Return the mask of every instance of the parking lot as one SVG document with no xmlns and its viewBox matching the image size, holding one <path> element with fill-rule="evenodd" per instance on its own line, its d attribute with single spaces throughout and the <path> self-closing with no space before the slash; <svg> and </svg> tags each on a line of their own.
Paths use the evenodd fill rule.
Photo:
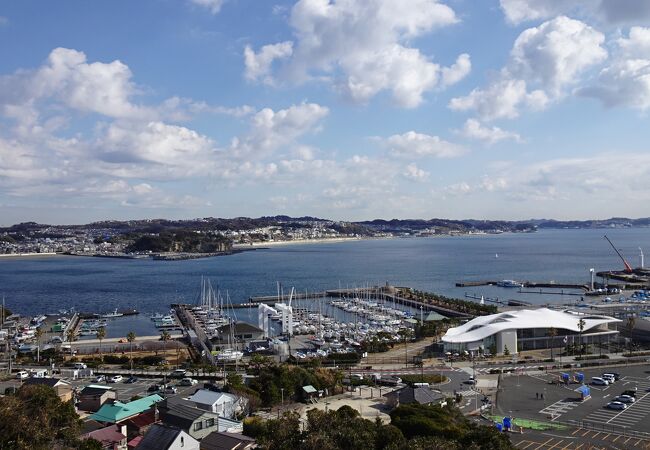
<svg viewBox="0 0 650 450">
<path fill-rule="evenodd" d="M 619 449 L 650 449 L 650 441 L 644 439 L 618 434 L 602 432 L 578 428 L 569 432 L 563 433 L 537 433 L 511 434 L 511 440 L 516 447 L 523 450 L 576 450 Z"/>
<path fill-rule="evenodd" d="M 614 369 L 595 369 L 577 370 L 584 374 L 585 382 L 589 383 L 594 376 L 599 376 L 605 372 L 616 372 L 620 374 L 620 379 L 614 383 L 607 386 L 596 386 L 589 384 L 591 398 L 581 402 L 579 389 L 580 383 L 572 382 L 568 384 L 558 383 L 560 372 L 504 377 L 500 385 L 497 412 L 518 417 L 572 424 L 576 426 L 607 433 L 616 433 L 629 434 L 650 432 L 647 426 L 650 416 L 650 365 L 618 367 Z M 636 390 L 636 402 L 627 405 L 627 409 L 619 410 L 610 409 L 605 406 L 627 390 Z"/>
</svg>

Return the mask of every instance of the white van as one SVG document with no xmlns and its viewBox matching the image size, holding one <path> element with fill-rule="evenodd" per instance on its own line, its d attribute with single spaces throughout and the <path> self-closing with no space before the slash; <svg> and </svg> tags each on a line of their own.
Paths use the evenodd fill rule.
<svg viewBox="0 0 650 450">
<path fill-rule="evenodd" d="M 28 378 L 29 376 L 28 372 L 22 370 L 16 373 L 16 379 L 20 380 L 24 380 Z"/>
<path fill-rule="evenodd" d="M 591 383 L 592 385 L 607 386 L 609 385 L 609 383 L 606 379 L 599 377 L 592 377 Z"/>
<path fill-rule="evenodd" d="M 78 369 L 86 369 L 87 367 L 87 365 L 85 363 L 77 362 L 75 364 L 74 362 L 73 368 Z"/>
</svg>

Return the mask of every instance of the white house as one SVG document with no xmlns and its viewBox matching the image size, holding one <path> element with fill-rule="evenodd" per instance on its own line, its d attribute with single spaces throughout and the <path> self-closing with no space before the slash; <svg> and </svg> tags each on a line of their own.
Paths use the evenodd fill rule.
<svg viewBox="0 0 650 450">
<path fill-rule="evenodd" d="M 194 393 L 189 399 L 191 401 L 195 403 L 197 408 L 216 413 L 221 417 L 232 418 L 242 409 L 240 403 L 240 398 L 235 395 L 223 392 L 216 392 L 205 389 L 201 389 Z"/>
</svg>

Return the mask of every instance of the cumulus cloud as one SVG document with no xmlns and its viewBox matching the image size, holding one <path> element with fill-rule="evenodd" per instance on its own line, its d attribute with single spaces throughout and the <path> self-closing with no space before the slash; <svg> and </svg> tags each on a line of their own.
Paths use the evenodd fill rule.
<svg viewBox="0 0 650 450">
<path fill-rule="evenodd" d="M 143 165 L 146 171 L 146 176 L 154 178 L 181 178 L 199 174 L 206 174 L 214 171 L 215 145 L 211 139 L 185 127 L 157 122 L 144 123 L 112 123 L 95 144 L 99 159 L 105 163 L 110 174 L 127 177 L 142 177 Z"/>
<path fill-rule="evenodd" d="M 286 41 L 281 43 L 265 45 L 256 53 L 250 46 L 246 46 L 244 52 L 245 72 L 245 76 L 248 80 L 255 81 L 261 79 L 268 84 L 273 84 L 273 79 L 269 75 L 272 64 L 275 60 L 281 59 L 285 59 L 291 56 L 293 52 L 293 42 Z"/>
<path fill-rule="evenodd" d="M 466 149 L 459 145 L 444 140 L 437 136 L 418 133 L 414 131 L 409 131 L 405 133 L 393 135 L 387 138 L 375 138 L 395 156 L 411 158 L 418 157 L 448 158 L 452 158 L 460 156 L 466 153 Z"/>
<path fill-rule="evenodd" d="M 406 178 L 418 181 L 423 181 L 429 177 L 429 172 L 419 168 L 415 163 L 412 163 L 407 165 L 403 174 Z"/>
<path fill-rule="evenodd" d="M 650 18 L 650 3 L 644 0 L 500 0 L 500 5 L 508 22 L 515 25 L 526 21 L 543 20 L 559 15 L 574 14 L 595 19 L 607 24 L 634 23 L 646 23 Z"/>
<path fill-rule="evenodd" d="M 235 138 L 230 147 L 237 155 L 241 157 L 256 153 L 261 154 L 272 151 L 295 140 L 306 133 L 317 131 L 321 120 L 329 114 L 329 108 L 313 103 L 303 103 L 298 105 L 294 105 L 286 109 L 275 111 L 270 108 L 263 109 L 251 117 L 251 128 L 248 134 L 242 138 Z"/>
<path fill-rule="evenodd" d="M 499 142 L 509 140 L 516 142 L 521 142 L 522 140 L 519 134 L 507 131 L 495 126 L 489 127 L 490 126 L 485 126 L 475 119 L 468 119 L 465 123 L 463 129 L 458 132 L 466 138 L 484 142 L 489 145 L 492 145 Z"/>
<path fill-rule="evenodd" d="M 338 91 L 356 102 L 365 102 L 384 90 L 391 92 L 395 103 L 404 107 L 416 107 L 422 102 L 424 93 L 438 87 L 444 87 L 457 82 L 469 73 L 471 66 L 469 56 L 463 53 L 451 67 L 442 68 L 417 49 L 408 46 L 409 40 L 429 33 L 436 29 L 456 23 L 458 19 L 451 8 L 434 0 L 370 0 L 364 3 L 348 0 L 299 0 L 292 9 L 289 21 L 295 36 L 295 41 L 266 45 L 257 53 L 248 46 L 244 52 L 247 78 L 273 82 L 269 74 L 272 62 L 280 58 L 287 58 L 283 75 L 294 80 L 303 81 L 314 78 L 328 82 Z"/>
<path fill-rule="evenodd" d="M 598 99 L 607 107 L 625 106 L 642 110 L 650 109 L 650 28 L 631 27 L 628 37 L 620 37 L 615 44 L 614 56 L 611 61 L 599 74 L 597 84 L 576 90 L 578 94 Z"/>
<path fill-rule="evenodd" d="M 453 98 L 449 103 L 450 109 L 462 111 L 474 110 L 485 120 L 517 117 L 522 109 L 527 108 L 537 110 L 545 108 L 549 102 L 561 98 L 565 93 L 566 88 L 578 82 L 584 72 L 606 59 L 607 53 L 603 47 L 604 35 L 583 22 L 561 16 L 537 26 L 530 28 L 522 32 L 515 41 L 508 63 L 501 71 L 498 77 L 486 88 L 476 88 L 467 96 Z"/>
<path fill-rule="evenodd" d="M 219 13 L 222 7 L 226 0 L 190 0 L 192 4 L 205 8 L 212 14 L 215 15 Z"/>
</svg>

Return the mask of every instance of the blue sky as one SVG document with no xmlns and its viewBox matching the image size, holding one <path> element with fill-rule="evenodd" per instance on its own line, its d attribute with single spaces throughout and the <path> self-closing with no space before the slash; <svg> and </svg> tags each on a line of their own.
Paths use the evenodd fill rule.
<svg viewBox="0 0 650 450">
<path fill-rule="evenodd" d="M 106 219 L 258 216 L 275 214 L 310 215 L 346 220 L 380 218 L 486 218 L 490 219 L 648 217 L 650 166 L 648 114 L 650 106 L 650 2 L 633 0 L 332 0 L 157 0 L 96 2 L 92 1 L 5 2 L 0 8 L 0 178 L 0 225 L 30 220 L 53 223 L 77 223 Z"/>
</svg>

